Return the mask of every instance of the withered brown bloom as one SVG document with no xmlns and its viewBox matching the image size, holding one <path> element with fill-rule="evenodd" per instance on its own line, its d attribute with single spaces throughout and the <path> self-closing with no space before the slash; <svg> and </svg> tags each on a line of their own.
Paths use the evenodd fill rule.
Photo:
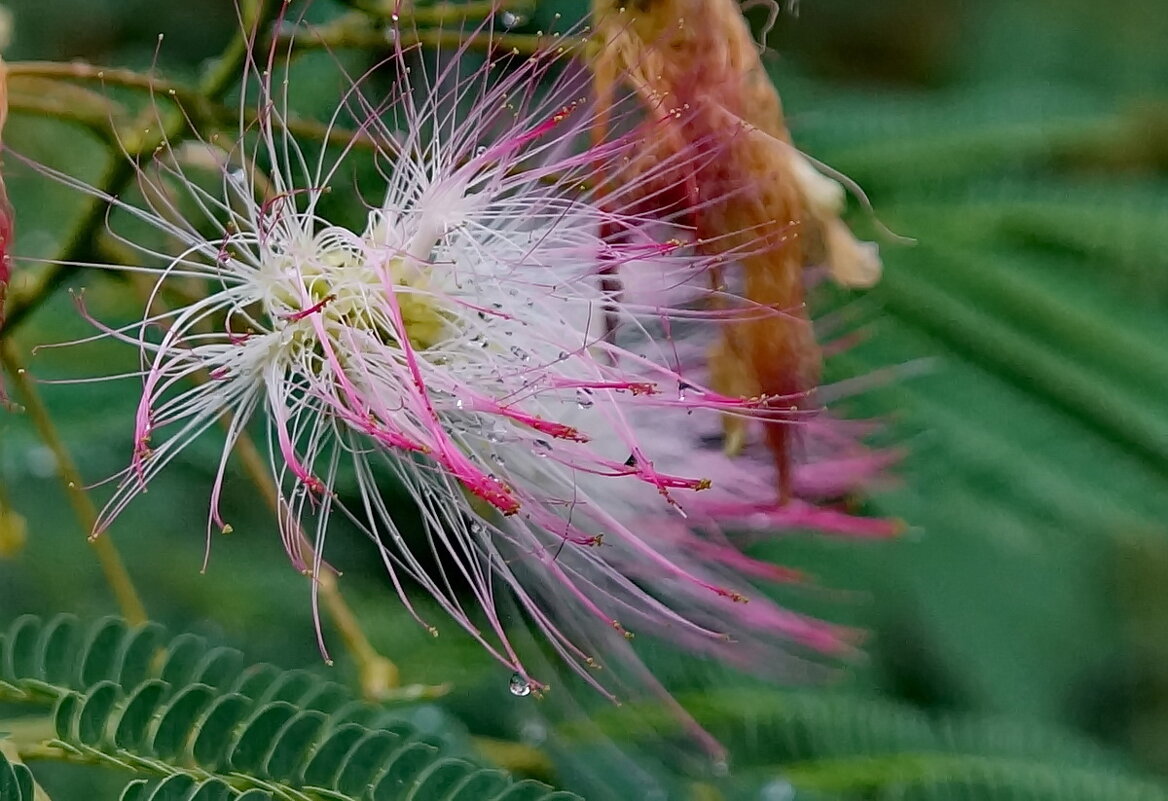
<svg viewBox="0 0 1168 801">
<path fill-rule="evenodd" d="M 792 419 L 817 405 L 813 394 L 820 378 L 821 358 L 804 300 L 805 272 L 809 264 L 824 264 L 835 281 L 847 286 L 869 286 L 879 278 L 880 264 L 874 245 L 857 242 L 839 217 L 844 199 L 842 186 L 821 174 L 792 144 L 778 94 L 763 66 L 759 50 L 736 0 L 594 0 L 590 58 L 602 107 L 616 95 L 618 85 L 630 85 L 642 103 L 656 134 L 622 174 L 610 177 L 614 184 L 638 181 L 658 203 L 662 193 L 674 192 L 673 203 L 689 217 L 698 250 L 711 257 L 724 256 L 742 266 L 736 289 L 754 308 L 727 321 L 720 340 L 710 346 L 709 358 L 715 387 L 724 394 L 738 396 L 779 396 L 792 399 Z M 794 454 L 799 427 L 787 420 L 767 423 L 766 440 L 777 465 L 780 499 L 791 498 Z M 746 420 L 728 416 L 725 421 L 726 447 L 731 454 L 743 447 Z M 724 271 L 714 272 L 714 304 L 721 295 Z M 649 173 L 669 176 L 653 184 L 643 180 Z M 594 136 L 608 136 L 603 115 Z M 661 164 L 674 164 L 672 175 Z"/>
</svg>

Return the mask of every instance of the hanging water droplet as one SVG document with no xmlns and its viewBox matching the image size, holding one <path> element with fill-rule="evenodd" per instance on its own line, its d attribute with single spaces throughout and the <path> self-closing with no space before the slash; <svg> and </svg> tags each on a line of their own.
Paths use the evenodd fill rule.
<svg viewBox="0 0 1168 801">
<path fill-rule="evenodd" d="M 629 457 L 625 460 L 624 465 L 628 467 L 635 467 L 637 464 L 637 460 L 636 455 L 631 453 Z"/>
<path fill-rule="evenodd" d="M 680 381 L 678 387 L 678 401 L 686 401 L 686 391 L 695 389 L 690 383 L 684 381 Z"/>
<path fill-rule="evenodd" d="M 505 467 L 506 463 L 503 458 L 503 457 L 496 453 L 492 453 L 490 457 L 491 461 L 500 467 Z"/>
<path fill-rule="evenodd" d="M 546 457 L 552 452 L 553 448 L 549 441 L 542 439 L 536 439 L 532 445 L 532 449 L 536 456 L 541 457 Z"/>
<path fill-rule="evenodd" d="M 509 351 L 522 362 L 526 363 L 530 361 L 530 355 L 525 351 L 517 346 L 512 346 Z"/>
<path fill-rule="evenodd" d="M 582 409 L 589 409 L 595 404 L 591 397 L 591 391 L 586 388 L 578 388 L 576 395 L 578 408 Z"/>
<path fill-rule="evenodd" d="M 503 28 L 508 29 L 508 30 L 517 26 L 524 22 L 524 17 L 509 11 L 504 11 L 499 16 L 499 21 Z"/>
<path fill-rule="evenodd" d="M 531 683 L 521 674 L 517 672 L 511 676 L 508 687 L 511 694 L 518 697 L 525 697 L 531 694 L 532 690 Z"/>
<path fill-rule="evenodd" d="M 462 398 L 457 398 L 455 402 L 456 408 L 460 410 L 464 409 L 464 402 Z"/>
</svg>

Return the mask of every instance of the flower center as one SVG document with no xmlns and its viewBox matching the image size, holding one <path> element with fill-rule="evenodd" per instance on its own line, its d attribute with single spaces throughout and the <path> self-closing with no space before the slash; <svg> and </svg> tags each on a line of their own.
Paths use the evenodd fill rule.
<svg viewBox="0 0 1168 801">
<path fill-rule="evenodd" d="M 425 272 L 408 265 L 405 259 L 396 256 L 379 263 L 377 251 L 365 245 L 347 232 L 331 229 L 318 234 L 306 254 L 286 253 L 281 260 L 281 279 L 265 305 L 270 319 L 290 322 L 307 337 L 312 337 L 313 323 L 307 318 L 318 314 L 328 336 L 343 347 L 353 333 L 372 335 L 383 345 L 400 348 L 403 335 L 415 350 L 424 351 L 434 347 L 449 337 L 455 318 Z M 393 303 L 385 302 L 386 293 L 392 293 Z M 394 305 L 401 321 L 394 319 Z"/>
</svg>

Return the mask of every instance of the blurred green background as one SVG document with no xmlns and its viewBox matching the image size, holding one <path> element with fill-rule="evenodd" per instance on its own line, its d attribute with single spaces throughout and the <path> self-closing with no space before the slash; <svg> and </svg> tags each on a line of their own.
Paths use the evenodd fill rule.
<svg viewBox="0 0 1168 801">
<path fill-rule="evenodd" d="M 843 411 L 886 418 L 888 439 L 909 449 L 897 481 L 871 496 L 869 510 L 906 519 L 911 531 L 897 542 L 870 545 L 791 537 L 757 547 L 757 553 L 817 574 L 821 585 L 791 603 L 870 630 L 867 660 L 830 688 L 765 688 L 710 666 L 652 653 L 684 701 L 733 751 L 731 777 L 686 774 L 628 721 L 638 710 L 607 710 L 582 695 L 543 703 L 508 696 L 506 675 L 448 626 L 436 641 L 405 619 L 363 542 L 339 531 L 329 553 L 377 645 L 400 664 L 408 681 L 456 684 L 444 703 L 402 706 L 401 714 L 451 739 L 481 734 L 538 746 L 552 761 L 541 777 L 591 798 L 938 798 L 1168 798 L 1168 628 L 1168 90 L 1168 14 L 1161 0 L 984 0 L 805 0 L 770 33 L 767 62 L 781 90 L 796 143 L 863 185 L 881 222 L 918 243 L 883 242 L 886 278 L 868 294 L 825 293 L 820 308 L 845 313 L 868 334 L 864 344 L 831 362 L 833 378 L 913 365 Z M 153 617 L 287 667 L 319 666 L 307 585 L 289 568 L 272 527 L 241 478 L 227 488 L 234 535 L 215 540 L 207 572 L 201 573 L 207 498 L 216 443 L 188 451 L 113 530 Z M 237 26 L 231 2 L 162 3 L 133 0 L 25 0 L 7 3 L 14 24 L 5 59 L 73 59 L 143 68 L 156 57 L 164 75 L 195 77 Z M 116 611 L 57 481 L 53 459 L 22 415 L 0 413 L 0 481 L 9 504 L 29 521 L 26 547 L 0 557 L 0 626 L 21 614 L 71 611 L 89 617 Z M 134 383 L 44 387 L 45 396 L 88 481 L 120 470 L 130 451 Z M 17 255 L 49 257 L 80 207 L 77 196 L 9 160 L 7 181 L 18 218 Z M 15 111 L 4 134 L 8 147 L 95 180 L 110 156 L 84 131 Z M 39 378 L 134 369 L 134 354 L 106 347 L 43 352 L 29 363 Z M 21 348 L 89 333 L 63 292 L 17 331 Z M 581 15 L 582 0 L 546 0 L 526 19 L 525 30 Z M 100 300 L 116 304 L 119 288 L 88 275 L 82 283 Z M 600 733 L 562 722 L 577 703 L 596 718 Z M 66 771 L 45 778 L 60 787 L 86 781 Z M 856 229 L 877 239 L 872 219 L 857 210 Z M 606 769 L 616 753 L 638 770 Z M 320 1 L 312 14 L 326 19 L 337 7 Z M 337 652 L 340 678 L 352 676 Z"/>
</svg>

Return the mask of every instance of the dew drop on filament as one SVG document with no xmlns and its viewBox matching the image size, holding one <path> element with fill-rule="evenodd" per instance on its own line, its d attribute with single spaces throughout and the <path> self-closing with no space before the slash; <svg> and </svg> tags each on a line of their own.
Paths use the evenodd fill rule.
<svg viewBox="0 0 1168 801">
<path fill-rule="evenodd" d="M 531 694 L 532 687 L 529 681 L 521 674 L 516 672 L 511 676 L 508 687 L 511 694 L 518 697 L 525 697 Z"/>
<path fill-rule="evenodd" d="M 576 397 L 578 408 L 583 410 L 591 408 L 594 404 L 594 402 L 590 396 L 591 393 L 585 388 L 581 388 L 577 390 Z"/>
<path fill-rule="evenodd" d="M 545 457 L 549 455 L 553 450 L 551 443 L 543 439 L 536 439 L 532 445 L 532 449 L 536 456 Z"/>
</svg>

